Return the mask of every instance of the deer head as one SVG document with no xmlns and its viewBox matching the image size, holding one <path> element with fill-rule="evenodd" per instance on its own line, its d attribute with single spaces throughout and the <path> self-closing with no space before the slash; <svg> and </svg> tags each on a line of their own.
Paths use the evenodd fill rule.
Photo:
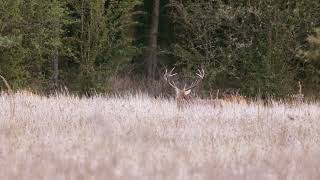
<svg viewBox="0 0 320 180">
<path fill-rule="evenodd" d="M 182 107 L 185 102 L 189 102 L 191 99 L 191 95 L 190 97 L 191 90 L 199 85 L 199 84 L 203 79 L 205 74 L 203 69 L 198 69 L 196 75 L 196 80 L 189 86 L 188 87 L 185 83 L 183 88 L 179 88 L 176 84 L 171 78 L 177 75 L 177 73 L 173 73 L 173 72 L 175 68 L 174 68 L 169 71 L 166 68 L 166 71 L 164 75 L 164 78 L 168 83 L 171 87 L 175 89 L 176 95 L 177 106 L 180 108 Z"/>
</svg>

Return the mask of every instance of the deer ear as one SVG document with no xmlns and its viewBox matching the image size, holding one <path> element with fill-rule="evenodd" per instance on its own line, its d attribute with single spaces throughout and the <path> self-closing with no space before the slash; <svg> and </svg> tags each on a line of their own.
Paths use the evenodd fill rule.
<svg viewBox="0 0 320 180">
<path fill-rule="evenodd" d="M 175 89 L 176 95 L 178 96 L 180 92 L 180 89 L 176 88 Z"/>
<path fill-rule="evenodd" d="M 191 93 L 191 89 L 186 91 L 185 90 L 185 95 L 189 95 Z"/>
</svg>

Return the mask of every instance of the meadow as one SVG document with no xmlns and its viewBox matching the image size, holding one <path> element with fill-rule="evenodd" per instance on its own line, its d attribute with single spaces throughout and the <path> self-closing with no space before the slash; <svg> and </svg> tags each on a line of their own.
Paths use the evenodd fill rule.
<svg viewBox="0 0 320 180">
<path fill-rule="evenodd" d="M 205 104 L 193 104 L 188 107 L 179 110 L 176 106 L 174 99 L 152 98 L 142 94 L 118 96 L 102 96 L 98 95 L 90 98 L 82 98 L 66 94 L 57 94 L 49 97 L 41 96 L 26 92 L 18 92 L 13 95 L 2 93 L 0 97 L 0 179 L 34 179 L 84 180 L 91 179 L 153 179 L 157 180 L 168 179 L 234 179 L 271 180 L 320 179 L 320 104 L 316 102 L 293 103 L 275 102 L 267 106 L 260 102 L 244 103 L 225 103 L 221 106 L 213 106 L 209 103 Z"/>
</svg>

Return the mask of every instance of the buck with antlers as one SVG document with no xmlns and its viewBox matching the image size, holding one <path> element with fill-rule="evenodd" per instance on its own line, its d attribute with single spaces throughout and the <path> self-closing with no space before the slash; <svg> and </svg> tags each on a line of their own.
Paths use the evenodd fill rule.
<svg viewBox="0 0 320 180">
<path fill-rule="evenodd" d="M 177 105 L 179 109 L 183 107 L 184 105 L 189 103 L 191 100 L 191 96 L 190 94 L 192 89 L 198 86 L 199 84 L 203 79 L 205 75 L 205 73 L 203 69 L 198 69 L 196 75 L 197 75 L 196 79 L 197 78 L 190 86 L 187 86 L 185 83 L 183 88 L 179 88 L 176 84 L 171 78 L 177 75 L 177 73 L 173 73 L 173 72 L 175 68 L 174 68 L 170 71 L 168 72 L 167 68 L 164 76 L 165 81 L 173 88 L 175 89 L 176 95 L 176 99 Z"/>
</svg>

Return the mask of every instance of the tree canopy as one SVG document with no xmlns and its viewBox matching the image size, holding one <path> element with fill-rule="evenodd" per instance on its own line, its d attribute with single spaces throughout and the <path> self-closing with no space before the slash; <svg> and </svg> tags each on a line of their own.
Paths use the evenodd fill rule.
<svg viewBox="0 0 320 180">
<path fill-rule="evenodd" d="M 216 0 L 212 1 L 200 0 L 195 1 L 187 0 L 149 0 L 54 0 L 50 1 L 38 0 L 0 0 L 0 74 L 4 76 L 14 89 L 26 88 L 45 93 L 66 88 L 75 93 L 88 94 L 95 92 L 110 92 L 122 90 L 142 89 L 159 95 L 164 88 L 162 77 L 165 68 L 174 67 L 186 77 L 191 77 L 195 70 L 201 66 L 206 70 L 206 76 L 201 89 L 204 94 L 209 94 L 219 89 L 237 91 L 249 96 L 264 95 L 284 97 L 297 91 L 298 82 L 302 82 L 304 93 L 317 96 L 320 86 L 320 3 L 313 0 L 285 0 L 281 1 L 273 0 L 256 1 L 252 0 Z"/>
</svg>

